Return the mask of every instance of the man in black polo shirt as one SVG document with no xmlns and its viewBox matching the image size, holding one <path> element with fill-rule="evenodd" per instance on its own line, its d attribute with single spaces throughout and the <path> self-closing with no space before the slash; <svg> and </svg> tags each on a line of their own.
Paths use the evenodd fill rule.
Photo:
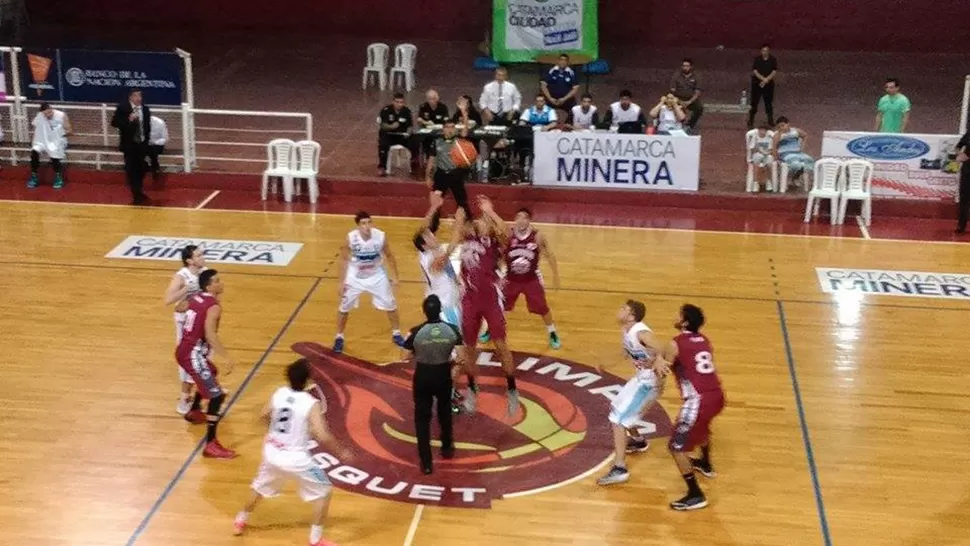
<svg viewBox="0 0 970 546">
<path fill-rule="evenodd" d="M 440 101 L 439 93 L 433 89 L 429 89 L 426 94 L 426 102 L 421 104 L 419 108 L 417 122 L 422 127 L 441 126 L 449 117 L 448 107 Z M 430 154 L 430 149 L 433 144 L 433 137 L 422 138 L 422 150 L 426 157 Z"/>
<path fill-rule="evenodd" d="M 452 396 L 451 357 L 455 349 L 463 344 L 461 335 L 456 327 L 440 320 L 441 302 L 437 295 L 430 295 L 424 301 L 422 306 L 427 321 L 412 329 L 403 347 L 416 363 L 413 379 L 413 397 L 415 405 L 415 426 L 420 463 L 423 474 L 431 474 L 433 470 L 430 431 L 433 404 L 437 402 L 437 416 L 440 428 L 441 457 L 450 460 L 454 455 L 451 396 Z"/>
<path fill-rule="evenodd" d="M 469 173 L 469 168 L 458 168 L 452 159 L 451 152 L 457 142 L 459 135 L 454 120 L 449 119 L 444 122 L 442 135 L 435 140 L 430 150 L 430 154 L 426 169 L 426 184 L 432 192 L 442 196 L 451 191 L 458 206 L 464 209 L 467 216 L 471 213 L 468 203 L 465 181 Z M 468 120 L 466 115 L 460 120 L 464 126 L 460 136 L 464 137 L 467 133 Z"/>
<path fill-rule="evenodd" d="M 685 129 L 694 132 L 703 113 L 703 105 L 700 99 L 702 87 L 694 70 L 694 65 L 692 59 L 686 58 L 682 62 L 681 69 L 676 72 L 671 81 L 670 92 L 681 101 L 682 106 L 689 114 L 689 118 L 684 122 Z"/>
<path fill-rule="evenodd" d="M 761 47 L 760 54 L 753 61 L 751 81 L 751 105 L 747 124 L 749 129 L 754 128 L 754 120 L 758 110 L 759 102 L 764 101 L 768 124 L 774 127 L 773 102 L 775 86 L 775 78 L 778 68 L 777 59 L 770 52 L 770 46 L 766 44 Z"/>
<path fill-rule="evenodd" d="M 565 54 L 560 54 L 557 65 L 550 69 L 540 84 L 542 93 L 551 107 L 563 111 L 568 114 L 576 103 L 575 98 L 579 89 L 576 73 L 569 65 L 569 56 Z"/>
<path fill-rule="evenodd" d="M 386 168 L 389 150 L 391 146 L 398 145 L 404 146 L 410 150 L 412 155 L 412 169 L 416 163 L 417 157 L 412 147 L 411 134 L 413 119 L 410 109 L 406 106 L 403 93 L 398 92 L 393 95 L 392 104 L 386 106 L 380 111 L 379 118 L 380 125 L 379 132 L 379 148 L 378 167 L 380 176 L 387 176 Z"/>
</svg>

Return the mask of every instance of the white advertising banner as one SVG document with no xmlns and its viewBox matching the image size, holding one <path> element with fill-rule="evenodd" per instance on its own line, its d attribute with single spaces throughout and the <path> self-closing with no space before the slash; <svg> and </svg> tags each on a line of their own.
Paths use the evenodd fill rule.
<svg viewBox="0 0 970 546">
<path fill-rule="evenodd" d="M 182 249 L 189 244 L 199 246 L 208 263 L 223 263 L 286 267 L 302 248 L 303 243 L 211 239 L 205 238 L 174 236 L 133 235 L 127 237 L 104 256 L 108 258 L 147 260 L 178 261 Z"/>
<path fill-rule="evenodd" d="M 836 295 L 845 293 L 879 295 L 901 297 L 915 297 L 949 299 L 966 301 L 970 300 L 970 274 L 962 273 L 948 273 L 836 268 L 820 268 L 816 268 L 819 285 L 822 292 Z"/>
<path fill-rule="evenodd" d="M 622 188 L 634 190 L 671 190 L 698 191 L 699 185 L 700 136 L 662 136 L 638 134 L 618 134 L 603 132 L 554 132 L 539 132 L 535 136 L 534 185 L 581 188 Z"/>
<path fill-rule="evenodd" d="M 954 199 L 958 190 L 958 174 L 960 166 L 956 161 L 956 146 L 960 135 L 901 134 L 824 131 L 822 145 L 822 156 L 844 159 L 855 158 L 867 159 L 875 164 L 872 189 L 873 195 L 922 199 Z"/>
</svg>

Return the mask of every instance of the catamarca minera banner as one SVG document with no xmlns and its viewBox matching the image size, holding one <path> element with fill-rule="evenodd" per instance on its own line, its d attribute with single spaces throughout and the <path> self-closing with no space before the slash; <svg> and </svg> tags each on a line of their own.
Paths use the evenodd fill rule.
<svg viewBox="0 0 970 546">
<path fill-rule="evenodd" d="M 493 34 L 492 55 L 497 62 L 531 62 L 541 54 L 562 52 L 586 55 L 593 59 L 598 58 L 598 16 L 596 0 L 493 0 Z"/>
</svg>

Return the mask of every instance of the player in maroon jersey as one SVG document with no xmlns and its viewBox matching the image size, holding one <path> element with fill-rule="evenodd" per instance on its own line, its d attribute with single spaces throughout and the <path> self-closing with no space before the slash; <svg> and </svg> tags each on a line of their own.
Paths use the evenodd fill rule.
<svg viewBox="0 0 970 546">
<path fill-rule="evenodd" d="M 527 208 L 522 208 L 517 212 L 504 255 L 506 266 L 506 274 L 503 290 L 504 307 L 507 312 L 512 311 L 519 296 L 525 295 L 528 312 L 541 316 L 547 328 L 550 348 L 558 349 L 562 346 L 554 324 L 552 314 L 547 303 L 543 279 L 538 267 L 541 255 L 545 256 L 551 268 L 553 280 L 552 285 L 554 289 L 558 289 L 559 285 L 558 265 L 545 237 L 531 225 L 532 212 Z M 480 341 L 487 342 L 491 334 L 487 332 L 480 337 Z"/>
<path fill-rule="evenodd" d="M 453 239 L 445 255 L 450 255 L 460 244 L 462 290 L 461 301 L 461 332 L 464 339 L 476 339 L 484 320 L 491 334 L 500 361 L 507 378 L 508 414 L 513 416 L 520 405 L 514 374 L 515 369 L 510 350 L 506 342 L 506 324 L 498 287 L 498 265 L 508 233 L 505 223 L 494 211 L 491 201 L 486 196 L 479 196 L 477 200 L 482 213 L 481 217 L 473 220 L 466 217 L 464 210 L 460 208 L 456 211 Z M 474 380 L 476 374 L 478 353 L 474 343 L 463 345 L 463 363 L 469 378 L 469 385 L 465 397 L 466 410 L 472 413 L 475 409 L 477 387 Z"/>
<path fill-rule="evenodd" d="M 664 349 L 664 360 L 673 363 L 672 369 L 675 375 L 683 402 L 676 424 L 674 433 L 668 443 L 668 447 L 688 487 L 687 496 L 669 504 L 675 510 L 682 511 L 699 509 L 707 506 L 707 500 L 697 483 L 694 473 L 695 469 L 710 479 L 716 476 L 710 460 L 710 427 L 712 420 L 724 409 L 725 397 L 713 362 L 713 348 L 707 337 L 699 332 L 705 321 L 703 310 L 691 304 L 684 304 L 680 310 L 678 320 L 675 325 L 681 332 Z M 688 457 L 699 446 L 702 456 L 698 459 Z"/>
<path fill-rule="evenodd" d="M 223 285 L 217 271 L 209 268 L 198 275 L 200 292 L 189 297 L 182 338 L 176 350 L 177 363 L 193 378 L 197 391 L 193 406 L 198 407 L 199 397 L 208 400 L 206 414 L 197 409 L 186 414 L 185 419 L 196 424 L 207 422 L 206 443 L 202 456 L 214 458 L 227 459 L 235 457 L 235 452 L 222 446 L 216 438 L 217 427 L 220 417 L 220 409 L 227 396 L 217 380 L 218 371 L 209 357 L 213 352 L 226 359 L 228 364 L 225 374 L 231 373 L 234 362 L 217 334 L 221 313 L 219 298 L 223 291 Z"/>
</svg>

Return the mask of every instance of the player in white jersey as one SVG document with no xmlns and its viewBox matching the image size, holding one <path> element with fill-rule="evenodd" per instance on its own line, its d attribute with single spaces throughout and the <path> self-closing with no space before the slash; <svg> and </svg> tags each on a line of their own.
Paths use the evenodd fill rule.
<svg viewBox="0 0 970 546">
<path fill-rule="evenodd" d="M 396 261 L 384 232 L 372 226 L 372 219 L 368 213 L 361 211 L 355 217 L 357 228 L 349 233 L 340 252 L 340 264 L 338 276 L 338 296 L 340 300 L 337 322 L 337 332 L 333 347 L 334 352 L 341 353 L 344 347 L 344 333 L 350 310 L 357 307 L 361 293 L 371 294 L 373 305 L 376 309 L 387 312 L 392 330 L 392 341 L 401 348 L 405 341 L 400 331 L 396 301 L 392 288 L 399 281 Z"/>
<path fill-rule="evenodd" d="M 310 378 L 310 368 L 306 359 L 299 359 L 288 366 L 286 372 L 289 386 L 279 388 L 262 411 L 261 418 L 270 427 L 263 444 L 263 458 L 256 476 L 251 485 L 253 491 L 247 503 L 234 519 L 235 535 L 243 534 L 251 514 L 263 498 L 277 496 L 287 481 L 293 479 L 299 481 L 299 493 L 303 501 L 314 504 L 314 511 L 309 540 L 310 546 L 336 546 L 323 538 L 323 524 L 329 508 L 332 485 L 324 472 L 312 457 L 311 450 L 315 443 L 327 449 L 342 461 L 350 459 L 352 454 L 338 444 L 327 428 L 325 420 L 326 402 L 318 388 L 314 387 L 320 399 L 305 391 Z"/>
<path fill-rule="evenodd" d="M 185 313 L 188 307 L 187 298 L 200 292 L 198 277 L 200 273 L 206 269 L 203 251 L 195 245 L 187 245 L 181 252 L 182 268 L 174 274 L 165 292 L 165 302 L 166 306 L 174 305 L 174 317 L 176 333 L 176 347 L 181 340 L 182 333 L 186 318 Z M 181 385 L 181 390 L 177 407 L 177 412 L 182 415 L 186 415 L 191 409 L 199 409 L 200 400 L 193 400 L 192 393 L 194 382 L 187 372 L 179 366 L 179 374 Z"/>
<path fill-rule="evenodd" d="M 448 245 L 437 240 L 436 235 L 440 222 L 439 209 L 443 201 L 442 197 L 432 193 L 432 205 L 425 219 L 425 223 L 416 233 L 413 239 L 413 243 L 418 251 L 418 259 L 426 282 L 425 296 L 436 295 L 442 303 L 442 320 L 460 328 L 460 281 L 453 261 L 446 251 Z"/>
<path fill-rule="evenodd" d="M 625 482 L 629 479 L 629 472 L 626 467 L 625 456 L 627 452 L 641 452 L 648 448 L 647 442 L 635 430 L 636 424 L 657 399 L 662 389 L 662 382 L 669 370 L 669 365 L 662 359 L 663 347 L 656 339 L 649 327 L 643 321 L 645 314 L 645 305 L 640 301 L 628 300 L 619 310 L 618 319 L 622 326 L 624 351 L 635 367 L 635 374 L 624 386 L 612 401 L 609 419 L 612 425 L 614 444 L 614 460 L 610 471 L 597 481 L 601 485 L 606 485 Z"/>
</svg>

